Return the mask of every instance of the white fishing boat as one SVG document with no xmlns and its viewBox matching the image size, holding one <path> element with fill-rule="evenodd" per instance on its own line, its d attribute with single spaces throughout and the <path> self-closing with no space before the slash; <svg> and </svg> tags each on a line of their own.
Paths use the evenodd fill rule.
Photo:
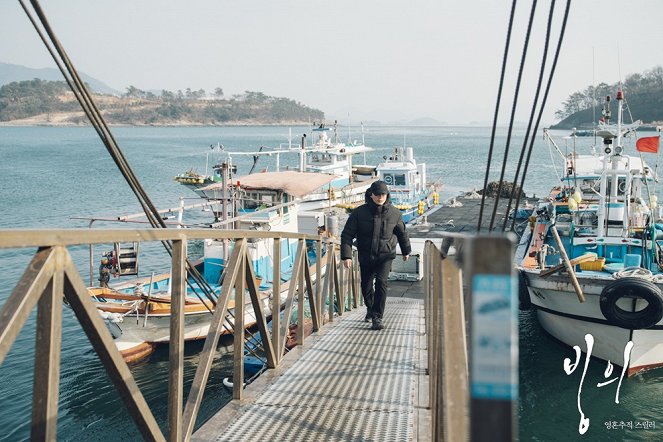
<svg viewBox="0 0 663 442">
<path fill-rule="evenodd" d="M 254 163 L 248 174 L 252 175 L 261 158 L 265 157 L 274 159 L 273 172 L 289 172 L 293 171 L 320 174 L 333 176 L 333 180 L 309 193 L 301 202 L 303 211 L 314 211 L 340 204 L 350 204 L 363 201 L 365 191 L 376 178 L 376 168 L 353 164 L 356 156 L 365 154 L 373 150 L 362 142 L 347 143 L 339 142 L 336 127 L 329 128 L 323 124 L 316 124 L 309 137 L 303 135 L 300 146 L 282 145 L 275 149 L 263 148 L 254 152 L 233 151 L 226 149 L 216 148 L 222 159 L 214 166 L 212 175 L 203 175 L 191 170 L 178 175 L 174 179 L 192 190 L 202 198 L 211 201 L 220 201 L 229 198 L 228 188 L 238 170 L 232 158 L 241 157 L 253 157 Z M 220 202 L 212 208 L 218 215 Z M 259 173 L 267 172 L 267 169 L 262 169 Z M 309 146 L 309 139 L 313 140 Z"/>
<path fill-rule="evenodd" d="M 568 154 L 563 153 L 546 132 L 551 147 L 562 157 L 563 167 L 561 182 L 537 208 L 535 218 L 531 219 L 529 241 L 521 241 L 519 269 L 528 293 L 521 291 L 522 301 L 529 302 L 537 309 L 538 320 L 546 331 L 569 346 L 578 346 L 589 354 L 623 367 L 627 376 L 663 365 L 663 225 L 658 224 L 658 208 L 654 185 L 656 179 L 654 170 L 645 163 L 640 152 L 626 153 L 641 121 L 628 124 L 623 123 L 624 95 L 617 91 L 617 124 L 610 124 L 610 96 L 603 111 L 605 121 L 600 122 L 596 132 L 604 144 L 599 152 L 581 154 L 576 152 L 576 147 Z M 593 336 L 593 347 L 587 348 L 586 335 Z M 635 144 L 640 151 L 640 140 Z"/>
<path fill-rule="evenodd" d="M 170 275 L 166 273 L 155 277 L 144 277 L 114 284 L 109 287 L 94 287 L 89 289 L 89 293 L 111 332 L 115 343 L 125 360 L 131 361 L 143 358 L 153 351 L 157 344 L 168 342 L 170 334 Z M 333 175 L 317 174 L 291 171 L 287 172 L 254 174 L 238 178 L 230 190 L 233 196 L 232 216 L 215 227 L 248 230 L 297 233 L 300 229 L 299 224 L 300 201 L 316 189 L 329 183 L 334 179 Z M 184 340 L 204 339 L 207 335 L 212 317 L 213 303 L 204 297 L 202 286 L 193 280 L 188 283 L 185 311 Z M 271 316 L 273 271 L 273 251 L 274 239 L 251 239 L 247 245 L 259 287 L 264 311 Z M 215 296 L 219 295 L 224 275 L 223 270 L 233 247 L 229 241 L 213 240 L 204 240 L 204 257 L 198 268 L 205 282 L 212 290 Z M 281 242 L 281 279 L 280 304 L 285 303 L 299 240 L 283 238 Z M 246 300 L 244 323 L 246 327 L 252 327 L 257 321 L 249 296 Z M 235 308 L 233 295 L 229 302 L 223 333 L 231 333 Z M 309 253 L 311 274 L 314 285 L 317 278 L 315 274 L 315 254 Z"/>
<path fill-rule="evenodd" d="M 435 205 L 439 204 L 439 184 L 431 185 L 427 183 L 426 163 L 416 163 L 412 147 L 394 147 L 392 155 L 384 157 L 384 161 L 376 167 L 378 178 L 386 183 L 389 189 L 392 204 L 401 211 L 404 222 L 407 223 L 420 216 Z"/>
</svg>

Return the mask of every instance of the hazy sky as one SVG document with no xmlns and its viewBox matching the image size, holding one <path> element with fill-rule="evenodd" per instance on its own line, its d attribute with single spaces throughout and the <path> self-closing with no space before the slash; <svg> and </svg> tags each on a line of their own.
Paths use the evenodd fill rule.
<svg viewBox="0 0 663 442">
<path fill-rule="evenodd" d="M 511 3 L 506 0 L 369 0 L 301 1 L 153 0 L 41 0 L 43 9 L 77 69 L 123 92 L 130 84 L 142 89 L 204 89 L 209 92 L 221 86 L 227 96 L 249 90 L 291 98 L 324 111 L 329 118 L 384 121 L 430 117 L 447 123 L 492 122 Z M 597 82 L 613 83 L 629 74 L 641 72 L 663 64 L 663 0 L 574 0 L 558 67 L 545 114 L 545 123 L 554 122 L 553 113 L 571 93 Z M 0 61 L 36 68 L 55 66 L 17 1 L 0 1 Z M 527 120 L 537 78 L 550 0 L 539 1 L 517 119 Z M 531 2 L 520 0 L 517 9 L 501 116 L 508 119 Z M 566 0 L 557 0 L 551 54 L 555 47 Z"/>
</svg>

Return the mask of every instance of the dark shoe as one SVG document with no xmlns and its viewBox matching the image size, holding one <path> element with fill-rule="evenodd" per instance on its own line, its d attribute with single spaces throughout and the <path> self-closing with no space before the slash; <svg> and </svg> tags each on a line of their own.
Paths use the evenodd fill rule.
<svg viewBox="0 0 663 442">
<path fill-rule="evenodd" d="M 372 323 L 372 327 L 370 327 L 374 330 L 380 330 L 384 329 L 384 326 L 382 322 L 382 319 L 378 318 L 373 318 Z"/>
<path fill-rule="evenodd" d="M 369 313 L 367 313 L 364 319 L 364 322 L 371 322 L 372 318 L 372 315 Z"/>
</svg>

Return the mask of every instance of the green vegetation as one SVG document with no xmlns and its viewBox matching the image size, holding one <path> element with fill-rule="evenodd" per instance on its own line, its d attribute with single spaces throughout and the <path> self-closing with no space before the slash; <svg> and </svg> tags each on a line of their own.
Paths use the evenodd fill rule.
<svg viewBox="0 0 663 442">
<path fill-rule="evenodd" d="M 273 124 L 311 121 L 324 119 L 324 112 L 310 108 L 290 99 L 268 96 L 261 92 L 247 91 L 243 94 L 235 95 L 229 98 L 224 98 L 223 89 L 218 86 L 209 98 L 203 89 L 172 92 L 163 89 L 160 95 L 129 86 L 122 97 L 107 95 L 95 94 L 95 101 L 107 120 L 111 124 L 146 125 L 162 125 L 195 124 L 206 125 L 239 124 Z M 75 98 L 65 82 L 58 82 L 36 79 L 28 81 L 14 82 L 0 87 L 0 121 L 6 122 L 34 117 L 46 124 L 56 122 L 63 124 L 82 124 L 85 119 Z"/>
<path fill-rule="evenodd" d="M 663 67 L 659 66 L 641 74 L 634 74 L 627 76 L 621 87 L 624 92 L 627 105 L 634 120 L 640 119 L 646 124 L 652 124 L 663 121 Z M 601 117 L 601 110 L 606 96 L 615 97 L 616 92 L 620 86 L 618 83 L 610 85 L 601 82 L 598 86 L 588 86 L 585 90 L 572 93 L 555 115 L 561 121 L 551 128 L 557 129 L 584 128 L 591 128 L 593 121 Z M 612 110 L 614 117 L 616 108 L 613 101 Z"/>
</svg>

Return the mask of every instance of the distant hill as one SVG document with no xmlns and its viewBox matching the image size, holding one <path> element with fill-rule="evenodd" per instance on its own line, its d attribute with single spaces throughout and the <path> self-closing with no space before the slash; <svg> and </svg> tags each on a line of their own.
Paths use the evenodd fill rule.
<svg viewBox="0 0 663 442">
<path fill-rule="evenodd" d="M 623 84 L 610 84 L 602 83 L 595 87 L 589 86 L 584 90 L 573 93 L 563 104 L 563 108 L 554 114 L 562 121 L 550 127 L 554 129 L 569 129 L 573 128 L 584 129 L 591 129 L 595 121 L 602 117 L 601 112 L 606 96 L 610 95 L 613 99 L 611 106 L 612 120 L 616 122 L 616 113 L 617 105 L 614 99 L 616 92 L 620 87 L 624 92 L 628 110 L 625 114 L 625 118 L 630 122 L 629 112 L 634 120 L 642 120 L 644 125 L 654 126 L 659 125 L 663 122 L 663 67 L 658 67 L 640 74 L 632 74 L 627 76 Z"/>
<path fill-rule="evenodd" d="M 159 96 L 130 86 L 123 96 L 95 94 L 94 99 L 108 124 L 136 125 L 224 125 L 297 124 L 324 119 L 324 113 L 287 98 L 268 96 L 260 92 L 248 92 L 225 99 L 219 87 L 214 98 L 208 97 L 203 90 L 172 93 L 164 89 Z M 78 125 L 89 124 L 73 94 L 64 81 L 49 81 L 36 78 L 28 81 L 11 82 L 0 87 L 0 122 L 24 125 Z"/>
<path fill-rule="evenodd" d="M 0 86 L 14 82 L 29 80 L 36 78 L 53 81 L 64 81 L 61 72 L 55 68 L 43 68 L 39 69 L 31 68 L 19 65 L 4 63 L 0 62 Z M 114 95 L 121 95 L 121 92 L 110 87 L 101 81 L 94 78 L 84 73 L 80 73 L 81 78 L 87 83 L 92 91 L 98 93 Z"/>
</svg>

